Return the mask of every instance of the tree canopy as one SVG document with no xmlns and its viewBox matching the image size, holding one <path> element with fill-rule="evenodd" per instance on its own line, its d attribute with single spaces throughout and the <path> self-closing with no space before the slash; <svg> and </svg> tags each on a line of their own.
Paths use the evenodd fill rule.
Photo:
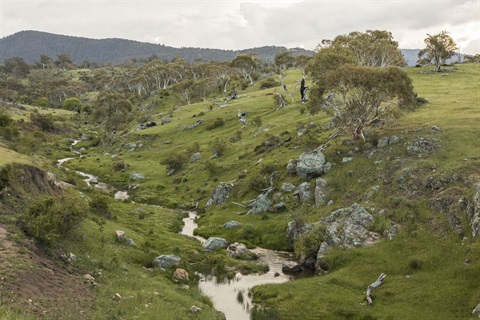
<svg viewBox="0 0 480 320">
<path fill-rule="evenodd" d="M 428 34 L 424 41 L 426 47 L 419 51 L 418 55 L 420 63 L 424 62 L 431 63 L 435 66 L 435 71 L 441 71 L 441 67 L 445 62 L 445 61 L 453 56 L 458 49 L 456 44 L 454 40 L 450 37 L 446 31 L 443 31 L 439 33 L 432 36 Z"/>
</svg>

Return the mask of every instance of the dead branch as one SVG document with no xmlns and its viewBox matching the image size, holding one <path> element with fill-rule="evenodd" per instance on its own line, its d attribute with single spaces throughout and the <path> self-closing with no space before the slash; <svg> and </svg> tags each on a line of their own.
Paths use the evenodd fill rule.
<svg viewBox="0 0 480 320">
<path fill-rule="evenodd" d="M 205 121 L 203 120 L 199 120 L 193 124 L 189 126 L 188 126 L 181 124 L 182 127 L 183 125 L 183 129 L 180 131 L 189 130 L 190 130 L 198 126 Z"/>
<path fill-rule="evenodd" d="M 367 287 L 366 296 L 367 302 L 368 300 L 368 305 L 374 304 L 371 296 L 371 292 L 377 287 L 381 285 L 383 280 L 386 276 L 386 274 L 382 273 L 381 274 L 376 281 Z"/>
</svg>

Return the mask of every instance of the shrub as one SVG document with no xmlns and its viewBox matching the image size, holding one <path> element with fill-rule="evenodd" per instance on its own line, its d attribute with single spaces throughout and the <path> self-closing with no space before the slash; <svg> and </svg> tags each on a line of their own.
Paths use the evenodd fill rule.
<svg viewBox="0 0 480 320">
<path fill-rule="evenodd" d="M 213 123 L 206 126 L 207 131 L 208 130 L 212 130 L 219 127 L 223 126 L 225 124 L 225 120 L 221 118 L 217 118 Z"/>
<path fill-rule="evenodd" d="M 276 81 L 273 77 L 268 77 L 270 78 L 267 78 L 260 83 L 260 88 L 263 89 L 271 88 L 280 86 L 281 85 L 280 82 Z"/>
<path fill-rule="evenodd" d="M 215 157 L 217 157 L 221 156 L 225 153 L 227 146 L 227 145 L 222 139 L 216 138 L 217 139 L 209 144 L 210 149 Z"/>
<path fill-rule="evenodd" d="M 81 110 L 81 105 L 82 107 L 81 101 L 77 98 L 68 98 L 64 101 L 63 105 L 63 109 L 71 111 L 75 111 L 80 112 Z"/>
<path fill-rule="evenodd" d="M 55 131 L 55 126 L 53 118 L 51 115 L 43 115 L 37 112 L 34 112 L 30 114 L 30 120 L 42 130 L 42 131 L 47 132 L 51 132 Z"/>
<path fill-rule="evenodd" d="M 63 196 L 59 197 L 51 197 L 41 198 L 31 204 L 23 218 L 24 225 L 27 233 L 43 243 L 48 245 L 59 239 L 65 238 L 72 233 L 86 217 L 86 211 L 78 200 L 68 196 Z"/>
<path fill-rule="evenodd" d="M 89 204 L 90 210 L 91 208 L 92 213 L 103 216 L 107 218 L 111 218 L 111 216 L 109 210 L 110 205 L 112 201 L 111 198 L 106 196 L 102 194 L 94 194 L 91 198 Z"/>
<path fill-rule="evenodd" d="M 44 97 L 40 97 L 42 98 L 37 98 L 33 103 L 33 105 L 39 107 L 43 108 L 47 108 L 49 106 L 49 102 L 48 98 Z"/>
<path fill-rule="evenodd" d="M 166 166 L 168 171 L 172 170 L 176 170 L 180 169 L 187 163 L 188 159 L 187 155 L 183 153 L 172 153 L 165 159 L 161 161 L 161 164 Z"/>
</svg>

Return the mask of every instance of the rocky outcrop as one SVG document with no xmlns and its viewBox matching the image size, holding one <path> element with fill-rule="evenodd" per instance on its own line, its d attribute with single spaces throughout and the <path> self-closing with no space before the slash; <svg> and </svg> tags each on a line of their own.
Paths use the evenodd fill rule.
<svg viewBox="0 0 480 320">
<path fill-rule="evenodd" d="M 221 183 L 216 187 L 214 189 L 211 197 L 207 202 L 205 208 L 207 211 L 211 206 L 216 205 L 220 205 L 226 202 L 230 195 L 230 191 L 232 187 L 232 184 L 228 183 Z"/>
<path fill-rule="evenodd" d="M 465 212 L 465 208 L 462 208 L 463 191 L 458 188 L 450 188 L 440 192 L 430 199 L 430 208 L 436 212 L 445 215 L 446 219 L 450 226 L 459 236 L 464 237 L 464 232 L 461 220 L 461 211 Z"/>
<path fill-rule="evenodd" d="M 211 237 L 207 239 L 207 240 L 203 245 L 205 251 L 208 252 L 215 251 L 213 250 L 219 249 L 223 249 L 227 248 L 229 244 L 228 241 L 222 238 L 216 237 Z"/>
<path fill-rule="evenodd" d="M 298 197 L 299 200 L 301 204 L 310 204 L 313 200 L 313 195 L 311 191 L 310 190 L 310 183 L 308 182 L 302 182 L 298 187 L 297 191 L 295 191 L 293 195 Z"/>
<path fill-rule="evenodd" d="M 153 264 L 154 267 L 166 269 L 172 266 L 180 264 L 181 260 L 181 258 L 173 254 L 169 254 L 165 255 L 161 255 L 155 258 L 152 264 Z"/>
<path fill-rule="evenodd" d="M 289 274 L 299 273 L 303 271 L 302 267 L 296 262 L 292 261 L 286 261 L 282 263 L 282 272 L 285 273 L 291 273 Z"/>
<path fill-rule="evenodd" d="M 418 138 L 412 145 L 408 146 L 407 147 L 407 153 L 410 155 L 417 155 L 425 153 L 431 153 L 435 151 L 439 148 L 440 148 L 439 141 L 438 139 L 437 139 Z"/>
<path fill-rule="evenodd" d="M 333 212 L 327 217 L 319 221 L 326 225 L 324 241 L 320 245 L 317 255 L 316 268 L 317 271 L 328 270 L 328 267 L 325 263 L 324 258 L 326 253 L 333 248 L 338 247 L 349 249 L 350 248 L 371 244 L 380 238 L 379 234 L 368 230 L 368 227 L 374 222 L 374 217 L 364 208 L 357 204 L 354 204 L 350 207 L 337 210 Z"/>
</svg>

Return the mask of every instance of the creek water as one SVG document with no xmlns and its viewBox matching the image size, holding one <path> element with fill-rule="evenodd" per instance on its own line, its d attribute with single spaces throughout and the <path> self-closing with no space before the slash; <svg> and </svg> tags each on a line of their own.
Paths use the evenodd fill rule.
<svg viewBox="0 0 480 320">
<path fill-rule="evenodd" d="M 103 182 L 100 182 L 98 177 L 94 175 L 80 171 L 75 171 L 78 175 L 82 176 L 84 181 L 90 186 L 92 185 L 96 188 L 101 190 L 110 191 L 116 191 L 113 198 L 120 200 L 124 200 L 129 198 L 127 191 L 118 191 L 112 186 Z M 69 157 L 67 158 L 60 159 L 56 161 L 60 167 L 66 162 L 75 158 Z M 80 140 L 74 140 L 71 145 L 71 147 L 75 146 Z M 71 149 L 76 154 L 80 155 L 80 153 Z"/>
<path fill-rule="evenodd" d="M 270 250 L 261 248 L 257 248 L 250 250 L 258 255 L 260 263 L 269 265 L 269 271 L 263 274 L 257 274 L 243 275 L 237 272 L 233 280 L 221 281 L 214 276 L 201 275 L 199 283 L 199 289 L 206 295 L 210 297 L 216 309 L 224 313 L 227 320 L 246 320 L 250 319 L 252 308 L 252 300 L 249 294 L 249 290 L 255 286 L 263 284 L 277 284 L 287 282 L 293 278 L 290 276 L 282 273 L 282 262 L 293 259 L 292 253 L 287 252 Z M 195 220 L 197 216 L 195 212 L 190 212 L 188 217 L 183 219 L 184 225 L 181 234 L 195 238 L 202 243 L 207 239 L 193 235 L 194 231 L 197 227 Z"/>
</svg>

